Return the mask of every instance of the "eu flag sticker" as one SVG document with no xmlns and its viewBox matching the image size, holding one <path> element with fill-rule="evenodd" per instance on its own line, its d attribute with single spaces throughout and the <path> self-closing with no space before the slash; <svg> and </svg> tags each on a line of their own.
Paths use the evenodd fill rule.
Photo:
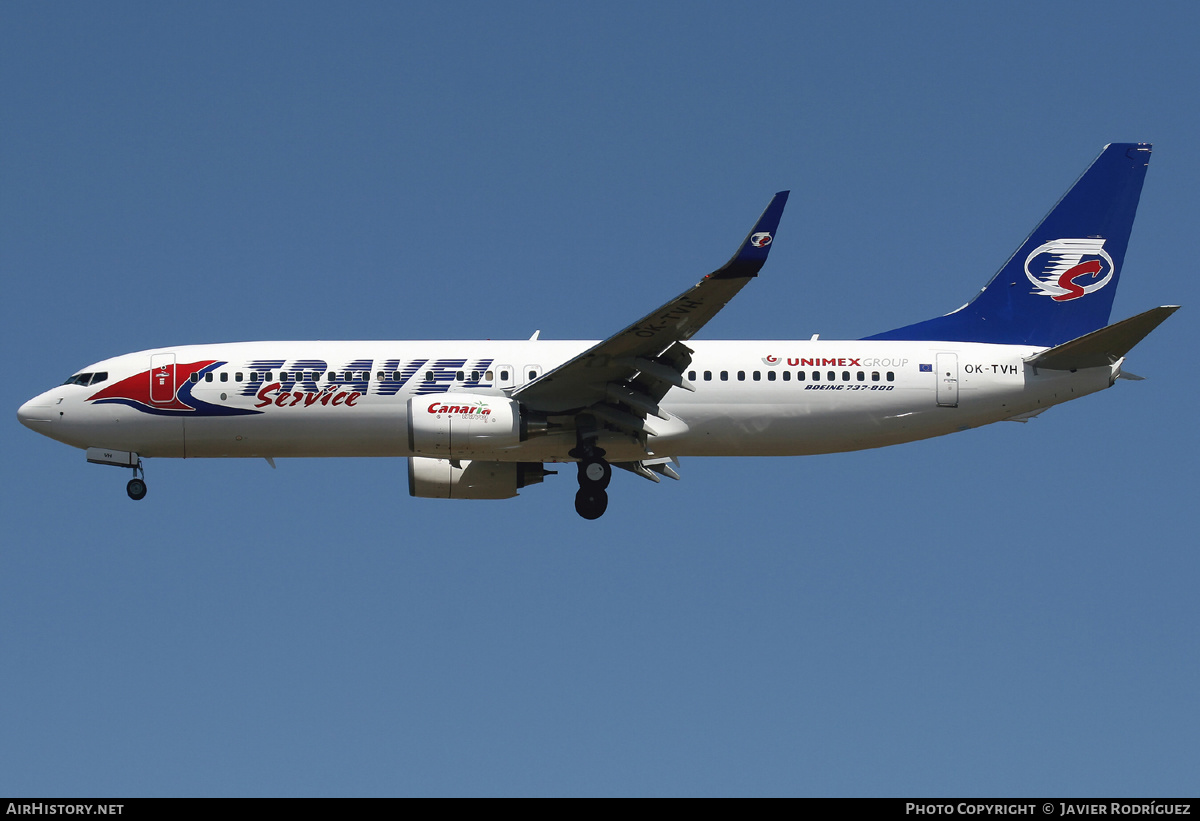
<svg viewBox="0 0 1200 821">
<path fill-rule="evenodd" d="M 919 364 L 919 372 L 932 372 L 933 368 L 932 364 Z"/>
</svg>

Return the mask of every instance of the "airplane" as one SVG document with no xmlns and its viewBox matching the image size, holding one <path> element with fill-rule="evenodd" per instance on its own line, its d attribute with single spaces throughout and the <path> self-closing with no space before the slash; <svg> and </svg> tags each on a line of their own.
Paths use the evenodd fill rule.
<svg viewBox="0 0 1200 821">
<path fill-rule="evenodd" d="M 274 468 L 276 457 L 407 457 L 409 493 L 421 498 L 504 499 L 554 473 L 546 464 L 573 463 L 577 471 L 576 511 L 586 520 L 603 516 L 614 467 L 658 483 L 663 476 L 677 480 L 680 457 L 802 455 L 874 448 L 938 436 L 1004 420 L 1026 421 L 1051 407 L 1138 377 L 1123 371 L 1126 354 L 1179 306 L 1161 306 L 1107 325 L 1151 151 L 1150 143 L 1110 143 L 971 302 L 948 314 L 857 340 L 707 341 L 692 339 L 763 267 L 774 241 L 789 192 L 777 192 L 731 260 L 685 292 L 603 341 L 476 341 L 284 341 L 194 345 L 149 349 L 96 362 L 19 407 L 18 420 L 38 433 L 84 450 L 90 463 L 133 469 L 126 494 L 137 501 L 146 496 L 144 458 L 264 458 Z"/>
</svg>

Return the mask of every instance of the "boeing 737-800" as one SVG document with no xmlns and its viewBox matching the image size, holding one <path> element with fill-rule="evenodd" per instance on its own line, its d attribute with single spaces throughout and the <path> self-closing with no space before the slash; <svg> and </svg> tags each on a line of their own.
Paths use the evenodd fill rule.
<svg viewBox="0 0 1200 821">
<path fill-rule="evenodd" d="M 19 421 L 41 434 L 87 451 L 88 462 L 132 468 L 127 494 L 135 500 L 147 495 L 142 461 L 149 457 L 295 457 L 395 456 L 408 458 L 410 495 L 430 498 L 503 499 L 544 478 L 546 462 L 577 464 L 576 511 L 589 520 L 603 515 L 613 466 L 658 483 L 661 476 L 676 478 L 677 457 L 800 455 L 874 448 L 956 432 L 1003 420 L 1026 420 L 1051 406 L 1110 387 L 1122 375 L 1126 353 L 1178 307 L 1164 306 L 1107 326 L 1151 150 L 1148 144 L 1109 144 L 972 302 L 947 315 L 854 341 L 699 341 L 692 338 L 765 265 L 789 192 L 777 193 L 731 260 L 693 287 L 604 341 L 480 341 L 250 342 L 157 348 L 98 361 L 20 407 Z"/>
</svg>

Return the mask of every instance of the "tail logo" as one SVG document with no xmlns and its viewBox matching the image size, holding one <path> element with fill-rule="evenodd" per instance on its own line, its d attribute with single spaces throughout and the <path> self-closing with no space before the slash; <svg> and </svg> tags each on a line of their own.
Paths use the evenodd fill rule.
<svg viewBox="0 0 1200 821">
<path fill-rule="evenodd" d="M 768 246 L 772 240 L 772 235 L 768 232 L 760 232 L 752 235 L 750 239 L 750 244 L 757 248 L 762 248 Z"/>
<path fill-rule="evenodd" d="M 1112 259 L 1103 247 L 1106 240 L 1102 238 L 1083 238 L 1079 239 L 1060 239 L 1045 243 L 1034 250 L 1026 259 L 1025 270 L 1027 277 L 1037 290 L 1033 293 L 1051 297 L 1054 301 L 1061 302 L 1074 300 L 1105 287 L 1111 281 L 1115 268 Z"/>
</svg>

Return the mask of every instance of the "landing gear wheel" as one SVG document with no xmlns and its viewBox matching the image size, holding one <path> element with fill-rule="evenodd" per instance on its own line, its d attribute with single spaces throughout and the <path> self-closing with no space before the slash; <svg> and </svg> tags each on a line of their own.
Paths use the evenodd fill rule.
<svg viewBox="0 0 1200 821">
<path fill-rule="evenodd" d="M 133 478 L 127 484 L 127 493 L 130 498 L 134 500 L 141 500 L 147 495 L 147 487 L 145 482 L 137 478 Z"/>
<path fill-rule="evenodd" d="M 606 510 L 608 502 L 606 490 L 594 488 L 582 488 L 577 492 L 575 500 L 575 507 L 578 514 L 582 517 L 589 520 L 598 519 Z"/>
<path fill-rule="evenodd" d="M 604 459 L 592 459 L 579 462 L 579 482 L 581 487 L 591 486 L 599 490 L 605 490 L 611 481 L 612 471 L 611 466 Z"/>
</svg>

